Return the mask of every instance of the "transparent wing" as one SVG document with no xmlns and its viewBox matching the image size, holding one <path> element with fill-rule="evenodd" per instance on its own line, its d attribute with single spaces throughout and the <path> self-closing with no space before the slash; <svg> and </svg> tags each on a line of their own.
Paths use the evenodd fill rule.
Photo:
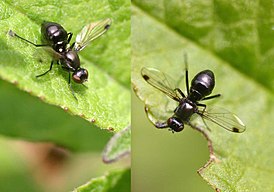
<svg viewBox="0 0 274 192">
<path fill-rule="evenodd" d="M 77 36 L 76 39 L 75 45 L 74 47 L 75 51 L 79 51 L 78 52 L 85 48 L 90 42 L 96 39 L 105 33 L 109 28 L 111 24 L 111 19 L 108 18 L 108 19 L 98 21 L 98 22 L 91 23 L 85 26 Z"/>
<path fill-rule="evenodd" d="M 141 74 L 145 81 L 171 98 L 177 101 L 180 101 L 180 97 L 177 93 L 176 89 L 175 88 L 175 84 L 171 83 L 174 81 L 168 79 L 172 79 L 171 78 L 162 72 L 153 68 L 147 68 L 143 67 L 141 70 Z"/>
<path fill-rule="evenodd" d="M 60 53 L 56 52 L 53 48 L 52 50 L 52 47 L 48 46 L 46 46 L 42 48 L 53 58 L 53 59 L 58 60 L 63 57 Z"/>
<path fill-rule="evenodd" d="M 244 132 L 246 128 L 243 122 L 234 114 L 222 108 L 211 108 L 210 110 L 202 112 L 202 110 L 199 114 L 203 117 L 206 122 L 212 122 L 229 131 L 239 133 Z"/>
<path fill-rule="evenodd" d="M 181 95 L 175 90 L 176 86 L 175 81 L 168 75 L 153 68 L 145 68 L 145 67 L 141 69 L 141 74 L 145 81 L 149 84 L 155 88 L 142 89 L 144 98 L 143 99 L 145 103 L 145 110 L 149 120 L 154 124 L 161 122 L 162 123 L 166 122 L 168 118 L 174 114 L 174 109 L 178 106 L 178 102 L 180 99 Z M 161 91 L 162 93 L 158 92 Z"/>
</svg>

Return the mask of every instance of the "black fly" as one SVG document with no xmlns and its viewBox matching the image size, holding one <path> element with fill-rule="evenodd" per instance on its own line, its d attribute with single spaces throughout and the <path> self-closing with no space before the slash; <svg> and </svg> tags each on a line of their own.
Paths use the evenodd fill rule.
<svg viewBox="0 0 274 192">
<path fill-rule="evenodd" d="M 46 74 L 51 70 L 54 63 L 61 64 L 62 69 L 68 72 L 69 75 L 68 80 L 69 87 L 74 97 L 77 99 L 71 86 L 71 72 L 72 74 L 72 78 L 75 82 L 79 84 L 83 84 L 88 78 L 88 71 L 85 69 L 80 67 L 80 60 L 78 54 L 78 52 L 82 50 L 92 41 L 96 39 L 105 33 L 109 28 L 111 24 L 111 19 L 106 19 L 97 22 L 86 25 L 82 30 L 76 37 L 76 42 L 69 44 L 73 34 L 70 32 L 68 33 L 60 24 L 52 22 L 43 22 L 41 26 L 41 36 L 42 44 L 36 44 L 18 35 L 10 29 L 9 34 L 10 36 L 19 38 L 24 41 L 33 45 L 36 47 L 43 47 L 49 52 L 52 57 L 50 68 L 45 72 L 41 74 L 36 76 L 37 78 L 42 76 Z"/>
<path fill-rule="evenodd" d="M 214 73 L 210 70 L 205 70 L 200 72 L 192 79 L 190 87 L 189 86 L 188 73 L 186 57 L 185 56 L 186 72 L 185 70 L 186 82 L 186 86 L 187 96 L 178 88 L 172 85 L 170 81 L 170 77 L 162 72 L 152 68 L 142 68 L 141 74 L 145 81 L 154 87 L 159 90 L 172 99 L 178 102 L 176 109 L 173 111 L 173 115 L 163 122 L 159 122 L 156 116 L 161 116 L 156 108 L 153 112 L 153 110 L 146 106 L 146 110 L 149 120 L 154 124 L 156 128 L 170 128 L 174 132 L 179 132 L 183 130 L 185 124 L 197 129 L 195 125 L 192 124 L 190 119 L 194 114 L 198 114 L 204 120 L 204 124 L 206 119 L 207 120 L 214 123 L 223 128 L 233 132 L 238 133 L 245 131 L 245 126 L 241 120 L 234 114 L 227 111 L 223 109 L 218 109 L 206 110 L 206 105 L 199 102 L 202 101 L 208 100 L 222 96 L 219 94 L 209 96 L 213 90 L 215 85 L 215 80 Z M 160 106 L 155 106 L 158 107 L 158 111 Z M 202 131 L 199 129 L 200 133 Z M 206 135 L 205 133 L 202 134 Z"/>
</svg>

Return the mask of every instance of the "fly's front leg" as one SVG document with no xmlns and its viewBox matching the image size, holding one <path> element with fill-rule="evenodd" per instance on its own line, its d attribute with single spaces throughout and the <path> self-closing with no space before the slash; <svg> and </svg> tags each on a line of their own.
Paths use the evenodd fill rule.
<svg viewBox="0 0 274 192">
<path fill-rule="evenodd" d="M 78 101 L 77 96 L 76 98 L 75 93 L 71 85 L 71 76 L 70 72 L 68 72 L 69 76 L 68 77 L 68 84 L 72 94 L 74 98 Z"/>
</svg>

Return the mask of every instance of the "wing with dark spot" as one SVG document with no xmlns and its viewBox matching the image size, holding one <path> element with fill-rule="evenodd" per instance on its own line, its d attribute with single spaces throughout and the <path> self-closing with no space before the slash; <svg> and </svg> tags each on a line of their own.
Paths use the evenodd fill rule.
<svg viewBox="0 0 274 192">
<path fill-rule="evenodd" d="M 80 51 L 85 48 L 88 44 L 98 38 L 106 32 L 107 32 L 110 27 L 112 20 L 108 18 L 108 19 L 103 20 L 92 23 L 89 24 L 84 27 L 78 35 L 77 34 L 76 41 L 74 47 L 75 51 L 79 52 Z"/>
<path fill-rule="evenodd" d="M 160 71 L 153 68 L 149 68 L 143 67 L 141 70 L 141 74 L 145 81 L 151 85 L 152 86 L 164 93 L 164 94 L 177 101 L 180 101 L 180 97 L 177 94 L 175 88 L 176 88 L 174 84 L 172 83 L 170 79 L 167 75 Z"/>
<path fill-rule="evenodd" d="M 239 133 L 244 132 L 246 128 L 246 127 L 239 117 L 238 117 L 234 114 L 222 108 L 213 108 L 211 109 L 203 112 L 199 112 L 199 116 L 200 114 L 207 122 L 209 121 L 214 123 L 223 128 L 232 132 Z"/>
</svg>

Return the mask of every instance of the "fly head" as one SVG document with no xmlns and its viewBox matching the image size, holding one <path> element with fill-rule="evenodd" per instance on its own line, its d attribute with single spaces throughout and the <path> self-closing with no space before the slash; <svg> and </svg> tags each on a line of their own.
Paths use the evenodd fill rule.
<svg viewBox="0 0 274 192">
<path fill-rule="evenodd" d="M 79 69 L 75 71 L 72 75 L 72 79 L 77 83 L 81 84 L 85 82 L 86 80 L 87 82 L 88 76 L 88 72 L 87 70 L 83 68 L 79 68 Z"/>
<path fill-rule="evenodd" d="M 179 132 L 183 130 L 184 129 L 184 125 L 182 121 L 178 117 L 174 117 L 174 116 L 170 118 L 167 120 L 168 127 L 169 126 L 170 127 L 172 131 L 177 132 Z"/>
</svg>

